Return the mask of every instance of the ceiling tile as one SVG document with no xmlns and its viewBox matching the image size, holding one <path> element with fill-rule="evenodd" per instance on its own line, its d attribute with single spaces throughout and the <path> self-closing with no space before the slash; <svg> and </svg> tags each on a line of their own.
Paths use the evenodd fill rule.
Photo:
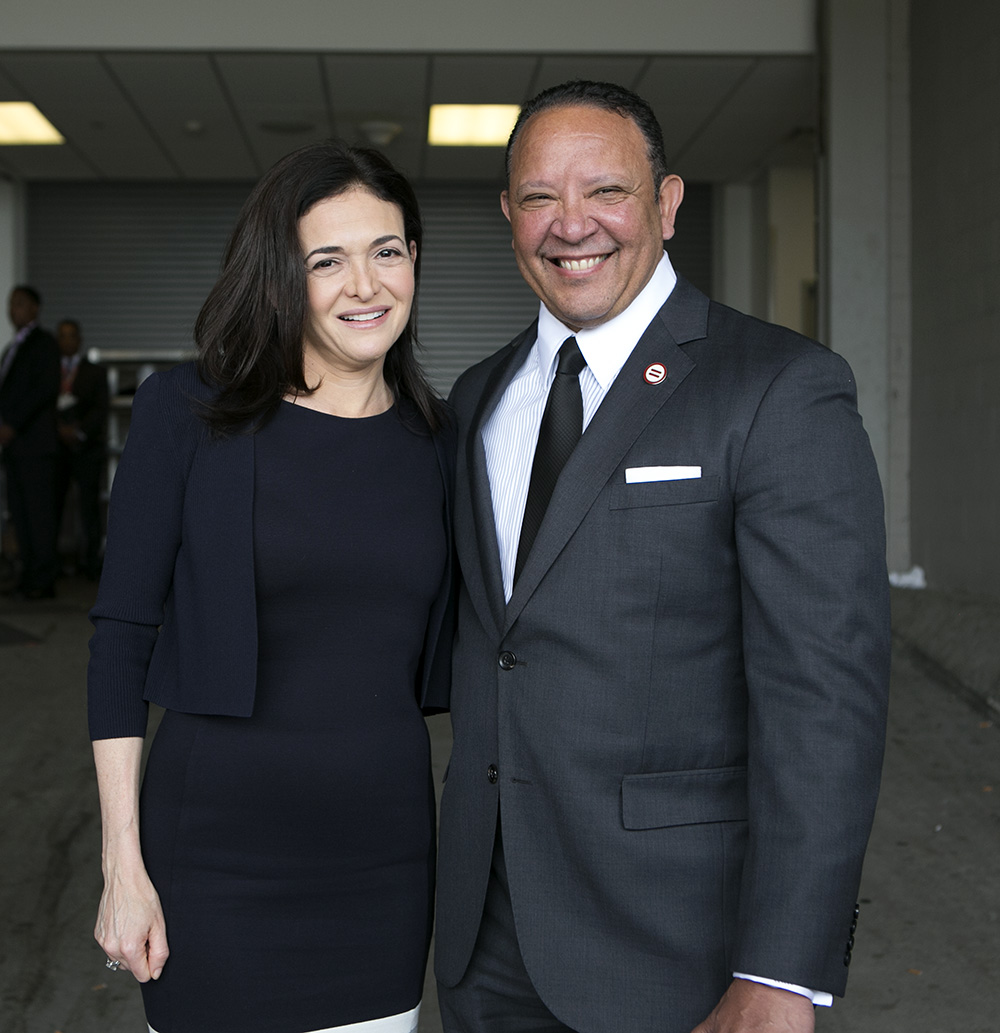
<svg viewBox="0 0 1000 1033">
<path fill-rule="evenodd" d="M 108 64 L 170 156 L 183 178 L 195 180 L 214 180 L 255 179 L 259 173 L 248 146 L 241 134 L 210 57 L 206 55 L 178 54 L 114 54 L 107 57 Z M 201 130 L 192 128 L 191 123 L 199 125 Z"/>
<path fill-rule="evenodd" d="M 808 57 L 625 55 L 445 55 L 293 53 L 68 53 L 0 51 L 0 99 L 32 99 L 68 138 L 65 147 L 0 148 L 0 169 L 22 179 L 250 179 L 295 147 L 335 132 L 351 142 L 363 142 L 360 123 L 375 118 L 399 123 L 403 131 L 382 149 L 414 179 L 502 181 L 502 149 L 432 148 L 426 144 L 427 109 L 431 102 L 520 102 L 539 89 L 576 76 L 617 81 L 634 88 L 651 103 L 662 123 L 670 165 L 691 181 L 726 181 L 751 176 L 765 160 L 786 160 L 785 154 L 808 154 L 808 148 L 787 148 L 782 142 L 816 126 L 815 59 Z M 183 125 L 192 119 L 205 125 L 201 133 L 186 132 Z"/>
<path fill-rule="evenodd" d="M 9 78 L 4 69 L 4 57 L 0 53 L 0 101 L 7 102 L 15 101 L 13 102 L 29 100 L 23 89 Z"/>
<path fill-rule="evenodd" d="M 260 170 L 265 170 L 286 154 L 308 143 L 331 135 L 333 129 L 320 57 L 312 54 L 221 54 L 216 57 L 217 65 L 242 125 L 242 130 L 252 149 Z"/>
<path fill-rule="evenodd" d="M 176 178 L 177 172 L 99 55 L 74 53 L 34 54 L 8 54 L 2 58 L 5 70 L 102 177 L 121 179 Z"/>
<path fill-rule="evenodd" d="M 644 69 L 648 59 L 641 56 L 627 56 L 611 57 L 604 55 L 586 55 L 576 56 L 561 55 L 543 57 L 536 79 L 531 86 L 532 94 L 567 81 L 578 79 L 615 83 L 631 88 Z"/>
<path fill-rule="evenodd" d="M 704 180 L 725 178 L 732 181 L 755 177 L 770 153 L 803 131 L 815 128 L 817 119 L 817 92 L 815 63 L 811 58 L 789 57 L 755 58 L 753 69 L 740 84 L 740 88 L 729 96 L 699 133 L 676 158 L 677 171 L 688 178 Z"/>
<path fill-rule="evenodd" d="M 426 56 L 377 55 L 324 55 L 323 61 L 334 118 L 334 133 L 352 144 L 377 147 L 411 178 L 419 178 L 427 123 L 427 82 L 430 58 Z M 360 127 L 368 121 L 386 121 L 400 126 L 400 133 L 388 144 L 372 143 Z"/>
<path fill-rule="evenodd" d="M 33 146 L 0 146 L 0 166 L 13 177 L 29 181 L 56 180 L 87 180 L 97 178 L 97 174 L 92 166 L 86 162 L 76 150 L 67 145 Z"/>
<path fill-rule="evenodd" d="M 427 103 L 427 81 L 431 58 L 426 56 L 381 54 L 323 55 L 322 62 L 329 89 L 331 107 L 338 119 L 383 118 L 399 121 L 405 116 L 423 113 Z"/>
<path fill-rule="evenodd" d="M 38 146 L 12 145 L 0 146 L 0 171 L 13 178 L 26 180 L 57 179 L 89 179 L 95 177 L 97 171 L 86 162 L 71 144 Z M 0 62 L 0 101 L 22 101 L 30 99 L 21 88 L 6 75 Z"/>
<path fill-rule="evenodd" d="M 673 169 L 678 157 L 701 132 L 716 110 L 752 70 L 752 60 L 743 58 L 673 58 L 657 57 L 652 60 L 636 87 L 636 91 L 650 103 L 662 127 L 669 166 Z M 683 175 L 683 169 L 676 169 Z"/>
<path fill-rule="evenodd" d="M 429 103 L 467 103 L 471 104 L 520 103 L 527 98 L 538 64 L 538 58 L 530 55 L 440 55 L 433 58 Z"/>
</svg>

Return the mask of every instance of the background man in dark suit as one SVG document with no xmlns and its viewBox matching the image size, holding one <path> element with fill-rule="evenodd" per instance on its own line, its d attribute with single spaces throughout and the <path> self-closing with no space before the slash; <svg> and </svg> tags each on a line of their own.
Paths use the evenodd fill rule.
<svg viewBox="0 0 1000 1033">
<path fill-rule="evenodd" d="M 0 359 L 0 445 L 6 478 L 7 502 L 16 534 L 21 565 L 18 592 L 30 600 L 54 596 L 56 565 L 54 497 L 54 469 L 57 440 L 55 413 L 59 386 L 59 353 L 53 336 L 37 324 L 41 298 L 31 286 L 23 285 L 13 288 L 9 300 L 9 318 L 17 332 Z"/>
<path fill-rule="evenodd" d="M 101 521 L 100 510 L 100 483 L 105 454 L 106 429 L 109 401 L 107 374 L 103 368 L 90 362 L 81 350 L 82 338 L 79 324 L 73 320 L 64 320 L 57 325 L 57 342 L 61 357 L 60 393 L 57 404 L 57 424 L 60 441 L 56 467 L 56 528 L 60 527 L 66 498 L 71 480 L 77 483 L 80 516 L 83 533 L 83 570 L 86 577 L 96 581 L 100 568 Z"/>
<path fill-rule="evenodd" d="M 436 965 L 446 1032 L 579 1030 L 583 1033 L 800 1033 L 814 1029 L 814 1007 L 843 992 L 856 922 L 856 894 L 879 782 L 888 680 L 889 630 L 881 490 L 847 364 L 815 342 L 716 305 L 674 273 L 665 251 L 684 186 L 666 170 L 661 132 L 650 108 L 636 95 L 609 84 L 573 83 L 546 91 L 524 107 L 508 148 L 508 188 L 501 196 L 520 270 L 541 301 L 538 320 L 507 347 L 462 375 L 451 395 L 460 427 L 455 520 L 461 582 L 452 697 L 455 742 L 442 802 Z"/>
</svg>

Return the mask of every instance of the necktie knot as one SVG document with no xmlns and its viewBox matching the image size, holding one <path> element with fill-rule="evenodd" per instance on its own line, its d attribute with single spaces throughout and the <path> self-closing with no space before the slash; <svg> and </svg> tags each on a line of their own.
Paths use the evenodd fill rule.
<svg viewBox="0 0 1000 1033">
<path fill-rule="evenodd" d="M 586 365 L 586 361 L 582 355 L 575 337 L 571 336 L 564 341 L 559 350 L 556 374 L 568 375 L 577 377 Z"/>
</svg>

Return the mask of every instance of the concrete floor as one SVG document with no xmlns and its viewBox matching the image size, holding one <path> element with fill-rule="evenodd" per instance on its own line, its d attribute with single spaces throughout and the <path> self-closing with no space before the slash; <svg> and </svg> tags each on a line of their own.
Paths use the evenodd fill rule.
<svg viewBox="0 0 1000 1033">
<path fill-rule="evenodd" d="M 862 915 L 847 998 L 818 1016 L 819 1033 L 996 1033 L 1000 1028 L 1000 728 L 932 677 L 901 647 L 895 657 L 891 722 L 882 798 L 862 889 Z M 86 613 L 93 585 L 63 581 L 57 601 L 22 606 L 0 601 L 0 964 L 0 1032 L 5 1033 L 140 1033 L 145 1030 L 138 992 L 130 976 L 105 971 L 103 954 L 91 938 L 100 885 L 98 811 L 85 722 Z M 430 721 L 436 766 L 442 770 L 450 744 L 447 717 Z M 429 986 L 420 1027 L 426 1033 L 440 1029 L 433 989 Z"/>
</svg>

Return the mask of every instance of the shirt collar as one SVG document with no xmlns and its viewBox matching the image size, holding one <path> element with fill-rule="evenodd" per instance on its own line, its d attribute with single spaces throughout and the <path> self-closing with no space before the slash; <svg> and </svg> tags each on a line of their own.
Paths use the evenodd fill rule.
<svg viewBox="0 0 1000 1033">
<path fill-rule="evenodd" d="M 19 344 L 25 340 L 26 338 L 37 325 L 37 320 L 33 320 L 19 330 L 18 330 L 13 339 L 13 343 Z"/>
<path fill-rule="evenodd" d="M 665 250 L 649 281 L 625 311 L 599 326 L 574 332 L 554 316 L 544 305 L 540 304 L 537 338 L 535 352 L 543 380 L 550 379 L 558 350 L 567 337 L 575 336 L 581 351 L 592 373 L 603 389 L 608 390 L 649 324 L 672 292 L 677 282 L 677 277 Z"/>
</svg>

